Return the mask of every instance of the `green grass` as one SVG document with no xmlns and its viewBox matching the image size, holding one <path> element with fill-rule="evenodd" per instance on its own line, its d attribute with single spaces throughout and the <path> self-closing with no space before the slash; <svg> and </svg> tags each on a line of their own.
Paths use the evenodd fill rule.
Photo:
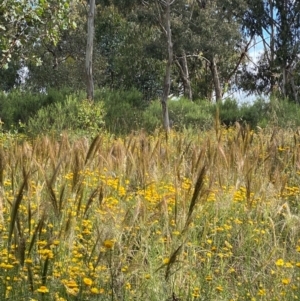
<svg viewBox="0 0 300 301">
<path fill-rule="evenodd" d="M 0 300 L 9 300 L 217 300 L 292 300 L 300 297 L 300 222 L 299 213 L 300 151 L 300 137 L 297 131 L 277 129 L 267 129 L 254 132 L 237 124 L 234 128 L 224 129 L 217 124 L 215 131 L 172 133 L 167 138 L 158 132 L 151 136 L 141 132 L 120 139 L 103 134 L 90 141 L 84 137 L 75 141 L 62 134 L 59 141 L 49 137 L 40 137 L 30 141 L 1 137 L 0 156 Z"/>
</svg>

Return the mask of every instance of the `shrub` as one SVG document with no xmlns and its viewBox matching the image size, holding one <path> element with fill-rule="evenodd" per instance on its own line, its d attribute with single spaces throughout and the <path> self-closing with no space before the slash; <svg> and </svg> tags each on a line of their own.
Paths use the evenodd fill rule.
<svg viewBox="0 0 300 301">
<path fill-rule="evenodd" d="M 28 121 L 29 118 L 35 114 L 37 110 L 41 107 L 43 103 L 40 95 L 36 95 L 15 90 L 11 92 L 7 93 L 0 93 L 0 113 L 1 119 L 4 123 L 4 129 L 9 130 L 12 126 L 16 126 L 18 123 L 20 121 L 24 123 Z"/>
<path fill-rule="evenodd" d="M 68 88 L 60 90 L 50 89 L 45 93 L 35 93 L 28 91 L 14 90 L 8 93 L 0 93 L 0 115 L 1 119 L 4 123 L 4 129 L 8 130 L 12 127 L 18 128 L 19 123 L 27 123 L 29 119 L 35 115 L 40 109 L 56 102 L 62 103 L 70 93 Z"/>
<path fill-rule="evenodd" d="M 269 104 L 266 100 L 262 98 L 257 98 L 259 99 L 255 100 L 253 104 L 243 104 L 240 109 L 241 114 L 242 118 L 242 121 L 247 123 L 248 124 L 253 128 L 257 126 L 264 127 L 268 125 L 270 117 L 268 112 L 269 110 Z"/>
<path fill-rule="evenodd" d="M 259 98 L 249 105 L 249 103 L 239 104 L 237 100 L 228 98 L 223 102 L 215 105 L 213 111 L 214 113 L 218 107 L 219 113 L 220 122 L 228 126 L 232 125 L 236 122 L 249 124 L 251 128 L 255 128 L 258 125 L 264 127 L 269 123 L 270 117 L 270 113 L 269 111 L 270 107 L 268 102 L 264 98 Z"/>
<path fill-rule="evenodd" d="M 217 108 L 219 109 L 219 114 L 220 122 L 225 125 L 229 126 L 233 124 L 238 121 L 242 121 L 242 115 L 239 108 L 238 102 L 234 99 L 227 98 L 224 102 L 217 103 L 213 108 L 213 113 L 215 116 Z"/>
<path fill-rule="evenodd" d="M 141 128 L 141 119 L 142 111 L 147 105 L 143 98 L 141 93 L 135 89 L 127 91 L 121 90 L 114 91 L 106 89 L 95 91 L 95 99 L 103 101 L 105 109 L 106 114 L 104 118 L 106 127 L 108 130 L 117 134 L 127 134 L 133 130 L 137 130 Z"/>
<path fill-rule="evenodd" d="M 213 117 L 211 113 L 211 106 L 208 102 L 204 101 L 199 104 L 194 103 L 189 100 L 183 98 L 178 101 L 168 101 L 169 115 L 170 121 L 173 128 L 180 130 L 186 128 L 200 128 L 205 129 L 211 127 L 213 123 Z M 144 111 L 143 116 L 143 125 L 147 131 L 154 131 L 158 127 L 162 126 L 162 113 L 161 104 L 158 100 L 152 102 L 148 108 Z"/>
<path fill-rule="evenodd" d="M 34 117 L 30 118 L 28 124 L 28 132 L 34 135 L 42 133 L 50 133 L 59 134 L 63 131 L 69 130 L 70 131 L 74 131 L 74 134 L 95 135 L 104 125 L 104 107 L 103 102 L 96 102 L 92 103 L 87 100 L 80 100 L 72 94 L 66 98 L 64 102 L 57 102 L 45 107 L 41 108 Z"/>
<path fill-rule="evenodd" d="M 271 123 L 276 126 L 284 128 L 291 127 L 296 127 L 300 126 L 300 109 L 299 104 L 289 101 L 286 99 L 279 99 L 275 97 L 274 97 L 270 99 L 269 110 L 269 114 Z"/>
</svg>

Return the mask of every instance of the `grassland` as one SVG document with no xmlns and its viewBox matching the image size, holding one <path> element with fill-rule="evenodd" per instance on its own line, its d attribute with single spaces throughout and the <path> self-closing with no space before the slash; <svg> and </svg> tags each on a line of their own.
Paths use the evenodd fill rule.
<svg viewBox="0 0 300 301">
<path fill-rule="evenodd" d="M 122 139 L 100 133 L 92 142 L 85 138 L 71 141 L 66 134 L 57 139 L 42 137 L 29 141 L 2 137 L 0 149 L 0 300 L 108 300 L 112 301 L 123 300 L 219 300 L 292 300 L 300 298 L 300 218 L 299 214 L 300 152 L 300 132 L 274 128 L 254 131 L 240 125 L 227 129 L 217 125 L 215 130 L 207 132 L 170 133 L 168 137 L 158 132 L 151 136 L 140 131 Z"/>
</svg>

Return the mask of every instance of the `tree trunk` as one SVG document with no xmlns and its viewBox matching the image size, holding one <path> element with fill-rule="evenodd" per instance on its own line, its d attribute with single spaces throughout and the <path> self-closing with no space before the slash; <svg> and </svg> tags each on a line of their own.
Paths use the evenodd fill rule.
<svg viewBox="0 0 300 301">
<path fill-rule="evenodd" d="M 192 91 L 191 84 L 190 80 L 188 67 L 186 54 L 187 53 L 183 52 L 182 57 L 178 58 L 175 62 L 180 72 L 180 76 L 183 84 L 184 90 L 184 96 L 189 99 L 192 100 L 193 94 L 192 96 Z"/>
<path fill-rule="evenodd" d="M 298 93 L 299 93 L 299 89 L 295 84 L 294 78 L 292 74 L 291 79 L 291 87 L 294 99 L 295 102 L 299 104 Z"/>
<path fill-rule="evenodd" d="M 285 66 L 286 65 L 282 66 L 282 90 L 283 98 L 287 98 L 288 96 L 287 85 L 288 87 L 288 80 L 287 71 Z"/>
<path fill-rule="evenodd" d="M 170 129 L 170 124 L 168 111 L 168 107 L 167 103 L 169 94 L 170 94 L 171 79 L 171 69 L 173 58 L 173 52 L 172 37 L 171 32 L 170 11 L 170 0 L 165 1 L 166 8 L 165 19 L 165 25 L 164 29 L 167 40 L 168 50 L 168 59 L 167 59 L 165 75 L 164 82 L 163 93 L 161 101 L 162 107 L 163 121 L 164 129 L 168 132 Z"/>
<path fill-rule="evenodd" d="M 215 98 L 217 103 L 221 101 L 222 99 L 222 90 L 219 78 L 218 71 L 215 59 L 215 57 L 212 57 L 212 59 L 210 63 L 210 67 L 213 78 L 214 85 L 215 91 Z"/>
<path fill-rule="evenodd" d="M 94 32 L 94 28 L 95 6 L 95 0 L 90 0 L 89 3 L 89 8 L 87 24 L 87 43 L 86 52 L 85 71 L 86 75 L 87 95 L 87 99 L 92 100 L 94 99 L 94 86 L 92 69 L 93 55 L 93 48 Z"/>
<path fill-rule="evenodd" d="M 276 92 L 276 76 L 274 68 L 275 68 L 275 44 L 276 38 L 275 34 L 274 9 L 273 0 L 269 0 L 270 20 L 271 24 L 270 45 L 270 53 L 269 64 L 271 73 L 270 80 L 270 88 L 271 94 L 275 94 Z M 264 39 L 263 39 L 264 41 L 266 40 Z"/>
</svg>

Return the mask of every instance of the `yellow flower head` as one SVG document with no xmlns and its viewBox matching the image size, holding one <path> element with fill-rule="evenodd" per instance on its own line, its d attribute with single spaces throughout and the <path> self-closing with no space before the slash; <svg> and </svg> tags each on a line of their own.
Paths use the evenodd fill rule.
<svg viewBox="0 0 300 301">
<path fill-rule="evenodd" d="M 39 286 L 41 287 L 36 290 L 40 293 L 48 293 L 49 291 L 49 289 L 45 286 Z"/>
<path fill-rule="evenodd" d="M 170 261 L 170 259 L 168 258 L 164 258 L 163 261 L 164 264 L 168 264 Z"/>
<path fill-rule="evenodd" d="M 90 286 L 94 283 L 93 282 L 92 279 L 86 277 L 82 279 L 84 280 L 83 281 L 85 285 Z"/>
<path fill-rule="evenodd" d="M 281 279 L 283 280 L 281 281 L 283 285 L 288 285 L 291 281 L 291 279 L 289 278 L 283 278 L 285 279 Z"/>
<path fill-rule="evenodd" d="M 114 245 L 115 242 L 112 240 L 105 240 L 103 243 L 104 247 L 108 249 L 112 249 Z"/>
<path fill-rule="evenodd" d="M 91 291 L 91 293 L 95 294 L 99 294 L 99 289 L 95 287 L 92 287 L 90 291 Z"/>
<path fill-rule="evenodd" d="M 279 259 L 275 262 L 276 266 L 283 266 L 284 264 L 284 260 L 280 258 L 281 259 Z"/>
</svg>

